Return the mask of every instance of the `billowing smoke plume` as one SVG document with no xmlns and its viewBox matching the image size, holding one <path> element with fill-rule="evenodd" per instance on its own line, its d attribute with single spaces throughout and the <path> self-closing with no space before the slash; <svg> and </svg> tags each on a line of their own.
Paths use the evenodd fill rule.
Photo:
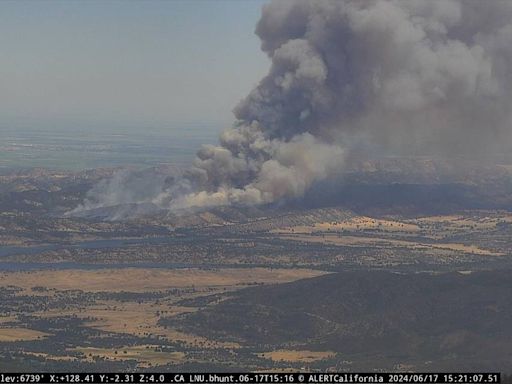
<svg viewBox="0 0 512 384">
<path fill-rule="evenodd" d="M 413 155 L 461 153 L 476 155 L 492 151 L 509 151 L 512 146 L 512 1 L 449 0 L 355 1 L 279 1 L 264 6 L 256 31 L 261 40 L 263 50 L 271 60 L 270 72 L 235 109 L 236 124 L 222 133 L 219 146 L 205 146 L 198 151 L 196 161 L 190 169 L 140 196 L 135 193 L 132 202 L 148 202 L 167 208 L 237 204 L 269 203 L 285 198 L 301 196 L 313 183 L 334 175 L 343 167 L 345 157 L 359 142 L 358 148 L 370 148 L 375 151 Z M 116 196 L 122 188 L 124 175 L 95 191 L 80 209 L 122 202 Z"/>
</svg>

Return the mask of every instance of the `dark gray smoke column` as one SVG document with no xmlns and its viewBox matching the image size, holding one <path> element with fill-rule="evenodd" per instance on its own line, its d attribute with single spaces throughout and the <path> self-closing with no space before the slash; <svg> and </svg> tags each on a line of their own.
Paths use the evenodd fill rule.
<svg viewBox="0 0 512 384">
<path fill-rule="evenodd" d="M 491 150 L 510 150 L 512 115 L 512 1 L 452 1 L 448 0 L 396 1 L 288 1 L 278 0 L 264 7 L 256 32 L 261 39 L 263 51 L 272 59 L 270 72 L 235 110 L 237 123 L 221 135 L 219 146 L 205 146 L 198 153 L 195 163 L 178 182 L 145 199 L 163 207 L 175 208 L 212 205 L 265 203 L 284 198 L 301 196 L 312 184 L 335 173 L 342 167 L 345 153 L 351 150 L 350 143 L 363 138 L 382 150 L 391 153 L 445 154 L 451 152 L 476 154 Z"/>
</svg>

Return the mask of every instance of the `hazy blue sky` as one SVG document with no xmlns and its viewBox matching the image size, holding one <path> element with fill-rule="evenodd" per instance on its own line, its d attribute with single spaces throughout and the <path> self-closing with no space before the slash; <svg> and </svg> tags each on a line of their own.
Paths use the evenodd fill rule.
<svg viewBox="0 0 512 384">
<path fill-rule="evenodd" d="M 253 33 L 264 1 L 250 0 L 210 1 L 105 1 L 101 0 L 63 1 L 4 1 L 0 5 L 0 127 L 73 127 L 97 129 L 151 127 L 174 127 L 184 122 L 216 126 L 232 122 L 231 110 L 250 90 L 267 71 L 269 62 L 259 48 L 259 40 Z"/>
</svg>

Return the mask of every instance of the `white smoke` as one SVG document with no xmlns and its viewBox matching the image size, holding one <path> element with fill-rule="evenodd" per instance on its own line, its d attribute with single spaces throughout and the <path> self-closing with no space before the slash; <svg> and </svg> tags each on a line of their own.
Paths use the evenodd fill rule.
<svg viewBox="0 0 512 384">
<path fill-rule="evenodd" d="M 149 202 L 163 208 L 179 208 L 233 204 L 259 204 L 300 196 L 314 183 L 337 173 L 343 166 L 345 156 L 354 142 L 363 138 L 380 150 L 391 153 L 436 154 L 462 153 L 476 155 L 490 151 L 510 151 L 512 140 L 512 1 L 448 0 L 421 0 L 287 1 L 279 0 L 264 6 L 256 31 L 272 64 L 268 74 L 235 109 L 236 124 L 222 133 L 218 146 L 205 146 L 199 150 L 193 166 L 171 182 L 155 182 L 142 195 L 126 191 L 130 186 L 122 183 L 123 176 L 94 190 L 78 210 L 128 202 Z"/>
</svg>

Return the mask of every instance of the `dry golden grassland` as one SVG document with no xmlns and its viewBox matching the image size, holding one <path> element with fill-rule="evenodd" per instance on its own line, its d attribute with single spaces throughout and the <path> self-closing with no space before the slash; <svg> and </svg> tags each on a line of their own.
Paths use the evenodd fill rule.
<svg viewBox="0 0 512 384">
<path fill-rule="evenodd" d="M 14 316 L 9 315 L 7 316 L 0 316 L 0 326 L 5 323 L 7 323 L 11 322 L 16 321 L 16 317 Z"/>
<path fill-rule="evenodd" d="M 48 334 L 46 333 L 30 329 L 14 327 L 4 327 L 0 329 L 0 342 L 4 342 L 23 341 L 36 340 L 48 336 Z"/>
<path fill-rule="evenodd" d="M 166 317 L 170 317 L 175 316 L 181 313 L 190 312 L 197 310 L 196 308 L 175 306 L 172 304 L 167 304 L 157 305 L 148 303 L 122 302 L 103 302 L 87 309 L 79 315 L 83 317 L 93 317 L 98 320 L 86 323 L 90 327 L 109 332 L 130 334 L 138 336 L 146 336 L 150 335 L 154 337 L 164 338 L 170 341 L 180 341 L 186 344 L 193 346 L 201 345 L 207 348 L 237 348 L 238 344 L 234 343 L 220 342 L 207 339 L 203 337 L 184 333 L 172 328 L 165 328 L 158 325 L 158 317 L 157 312 L 164 313 Z"/>
<path fill-rule="evenodd" d="M 440 231 L 461 230 L 488 230 L 493 229 L 501 223 L 512 223 L 512 213 L 505 211 L 492 211 L 474 210 L 458 214 L 429 216 L 414 218 L 375 218 L 364 216 L 355 216 L 347 220 L 330 222 L 319 222 L 312 225 L 301 225 L 290 227 L 276 229 L 271 232 L 278 233 L 307 233 L 327 231 L 336 231 L 373 230 L 377 229 L 382 232 L 400 232 L 411 233 L 422 232 L 434 228 Z"/>
<path fill-rule="evenodd" d="M 72 316 L 84 319 L 86 326 L 110 333 L 125 334 L 174 342 L 180 342 L 191 349 L 224 349 L 235 350 L 240 347 L 236 342 L 221 342 L 197 335 L 186 333 L 174 328 L 160 326 L 158 322 L 161 316 L 169 317 L 198 310 L 198 308 L 179 305 L 180 300 L 236 290 L 255 284 L 277 284 L 321 275 L 326 272 L 307 269 L 243 268 L 209 269 L 181 269 L 177 270 L 128 268 L 126 269 L 90 270 L 63 270 L 24 272 L 7 272 L 0 274 L 0 286 L 16 286 L 22 288 L 18 295 L 46 295 L 51 296 L 65 290 L 80 290 L 88 292 L 163 292 L 172 289 L 177 291 L 164 297 L 142 300 L 98 300 L 92 304 L 80 305 L 65 309 L 57 308 L 31 313 L 31 315 L 42 318 Z M 185 356 L 183 352 L 171 351 L 162 351 L 151 345 L 137 346 L 124 346 L 117 349 L 91 348 L 80 346 L 70 349 L 70 355 L 47 357 L 53 359 L 73 359 L 76 352 L 82 353 L 82 360 L 91 361 L 96 357 L 112 360 L 137 360 L 139 367 L 157 366 L 164 364 L 182 362 Z M 16 315 L 0 317 L 0 343 L 21 340 L 34 340 L 47 334 L 18 326 L 14 328 L 7 323 L 16 322 Z M 43 287 L 47 289 L 34 291 L 33 287 Z"/>
<path fill-rule="evenodd" d="M 277 234 L 283 239 L 315 243 L 357 247 L 374 247 L 389 248 L 398 247 L 424 251 L 433 251 L 452 252 L 485 256 L 500 256 L 504 254 L 474 244 L 451 242 L 443 239 L 453 235 L 491 231 L 497 229 L 498 225 L 512 223 L 512 214 L 500 211 L 493 212 L 481 211 L 472 211 L 458 215 L 432 216 L 415 219 L 380 219 L 363 216 L 357 216 L 344 221 L 334 222 L 322 222 L 311 225 L 301 225 L 273 230 L 272 233 Z"/>
<path fill-rule="evenodd" d="M 259 357 L 270 359 L 276 362 L 283 361 L 290 362 L 294 362 L 309 363 L 330 358 L 335 356 L 335 353 L 331 351 L 319 351 L 297 350 L 277 350 L 258 354 Z"/>
<path fill-rule="evenodd" d="M 65 360 L 72 361 L 77 360 L 77 358 L 73 356 L 64 356 L 52 355 L 45 353 L 32 352 L 28 351 L 22 351 L 23 355 L 42 357 L 48 360 L 59 361 Z"/>
<path fill-rule="evenodd" d="M 460 233 L 474 231 L 487 231 L 496 229 L 499 224 L 508 224 L 512 223 L 512 213 L 503 211 L 470 211 L 465 214 L 455 215 L 447 215 L 423 217 L 411 220 L 417 224 L 425 231 L 429 231 L 442 236 L 446 234 Z"/>
<path fill-rule="evenodd" d="M 94 361 L 94 358 L 100 357 L 109 360 L 137 360 L 139 367 L 146 367 L 162 365 L 173 363 L 180 363 L 185 361 L 185 354 L 182 352 L 169 352 L 159 351 L 157 345 L 139 345 L 137 346 L 128 346 L 117 349 L 113 349 L 86 347 L 80 347 L 73 350 L 80 352 L 85 356 L 87 361 Z"/>
<path fill-rule="evenodd" d="M 213 269 L 209 270 L 188 268 L 184 269 L 151 269 L 126 268 L 122 269 L 84 270 L 54 270 L 6 273 L 0 273 L 0 286 L 13 285 L 27 290 L 33 287 L 38 286 L 60 290 L 81 290 L 89 292 L 99 292 L 103 291 L 116 292 L 126 291 L 133 292 L 154 292 L 174 288 L 193 287 L 232 286 L 245 285 L 249 283 L 281 283 L 320 275 L 324 272 L 302 269 L 275 269 L 265 268 Z"/>
<path fill-rule="evenodd" d="M 328 244 L 359 247 L 375 247 L 388 248 L 403 247 L 418 250 L 445 250 L 472 254 L 476 254 L 482 256 L 499 256 L 503 254 L 488 250 L 472 245 L 468 245 L 457 243 L 424 243 L 415 241 L 397 240 L 393 239 L 359 236 L 348 236 L 329 233 L 320 235 L 310 234 L 297 234 L 282 236 L 283 239 L 307 242 Z"/>
<path fill-rule="evenodd" d="M 322 222 L 307 226 L 303 225 L 274 230 L 271 232 L 278 233 L 299 233 L 310 234 L 315 232 L 338 231 L 349 231 L 374 229 L 378 229 L 382 231 L 397 232 L 416 232 L 420 230 L 419 226 L 415 224 L 402 221 L 380 219 L 363 216 L 357 216 L 347 220 L 331 222 Z"/>
</svg>

